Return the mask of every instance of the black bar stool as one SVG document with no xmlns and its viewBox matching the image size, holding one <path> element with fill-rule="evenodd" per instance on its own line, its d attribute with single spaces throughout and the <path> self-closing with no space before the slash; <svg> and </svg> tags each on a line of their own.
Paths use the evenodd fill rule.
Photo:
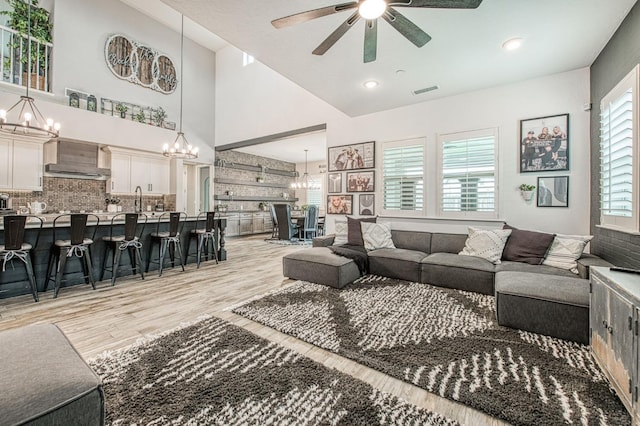
<svg viewBox="0 0 640 426">
<path fill-rule="evenodd" d="M 48 266 L 43 291 L 46 291 L 49 283 L 52 279 L 51 275 L 54 270 L 55 264 L 54 287 L 54 299 L 58 295 L 68 258 L 74 257 L 78 258 L 82 264 L 85 282 L 90 284 L 95 291 L 95 282 L 92 273 L 92 264 L 90 246 L 94 243 L 95 234 L 99 224 L 99 217 L 93 214 L 64 214 L 55 218 L 53 222 L 53 243 L 50 250 Z M 67 220 L 69 220 L 70 226 L 70 239 L 58 239 L 62 227 L 67 228 Z M 92 223 L 93 231 L 87 231 L 87 223 L 90 217 L 90 221 L 95 221 L 95 227 Z M 86 237 L 87 233 L 92 237 Z"/>
<path fill-rule="evenodd" d="M 208 212 L 202 212 L 197 216 L 196 223 L 196 228 L 190 231 L 189 243 L 186 252 L 187 252 L 186 257 L 193 256 L 189 254 L 191 239 L 196 238 L 197 242 L 197 252 L 195 255 L 197 259 L 197 268 L 199 268 L 203 252 L 204 251 L 206 260 L 209 260 L 209 244 L 212 243 L 212 251 L 213 257 L 218 265 L 217 246 L 217 234 L 215 224 L 215 211 L 210 211 Z M 204 227 L 199 226 L 204 223 Z"/>
<path fill-rule="evenodd" d="M 6 272 L 6 266 L 8 262 L 12 262 L 17 259 L 24 263 L 34 301 L 38 301 L 37 283 L 33 267 L 32 257 L 33 253 L 31 249 L 37 246 L 44 220 L 38 216 L 8 215 L 4 217 L 4 243 L 0 245 L 0 257 L 2 261 L 2 272 Z M 36 232 L 35 242 L 32 244 L 24 241 L 27 218 L 30 220 L 39 221 L 39 225 Z"/>
<path fill-rule="evenodd" d="M 117 274 L 120 264 L 121 253 L 126 250 L 128 252 L 130 263 L 130 270 L 134 276 L 139 272 L 144 281 L 144 275 L 140 249 L 142 248 L 141 237 L 147 222 L 147 215 L 140 213 L 121 213 L 114 216 L 111 221 L 109 236 L 102 237 L 106 247 L 99 281 L 103 280 L 105 271 L 111 271 L 111 285 L 115 285 Z M 113 230 L 124 217 L 124 235 L 113 235 Z M 112 256 L 111 267 L 107 266 L 107 261 L 110 252 Z M 140 229 L 137 233 L 138 225 Z"/>
<path fill-rule="evenodd" d="M 184 265 L 182 249 L 180 239 L 181 235 L 187 215 L 183 212 L 166 212 L 159 217 L 155 232 L 149 234 L 151 238 L 147 261 L 146 272 L 148 272 L 151 260 L 154 243 L 159 243 L 159 257 L 157 262 L 153 260 L 153 263 L 159 263 L 159 276 L 162 275 L 164 259 L 168 247 L 172 266 L 175 267 L 175 251 L 177 250 L 182 270 L 184 272 Z M 159 232 L 160 223 L 168 219 L 169 223 L 169 231 Z"/>
</svg>

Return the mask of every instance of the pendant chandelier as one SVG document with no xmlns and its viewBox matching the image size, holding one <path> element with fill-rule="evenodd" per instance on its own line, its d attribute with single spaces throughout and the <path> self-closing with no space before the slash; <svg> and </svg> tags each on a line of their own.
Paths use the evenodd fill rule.
<svg viewBox="0 0 640 426">
<path fill-rule="evenodd" d="M 12 106 L 8 110 L 0 109 L 0 133 L 7 133 L 24 136 L 32 138 L 40 138 L 47 139 L 59 137 L 60 123 L 56 122 L 51 118 L 45 119 L 43 115 L 35 104 L 35 100 L 29 94 L 29 90 L 32 74 L 31 63 L 31 0 L 29 0 L 27 10 L 28 23 L 27 32 L 27 72 L 26 93 Z M 22 57 L 22 42 L 19 48 Z"/>
<path fill-rule="evenodd" d="M 181 15 L 181 45 L 180 52 L 181 56 L 180 69 L 180 104 L 179 129 L 175 140 L 172 145 L 166 144 L 163 145 L 163 155 L 167 157 L 181 159 L 195 159 L 198 155 L 198 147 L 194 147 L 190 144 L 188 142 L 182 130 L 183 118 L 183 73 L 184 29 L 184 15 Z"/>
<path fill-rule="evenodd" d="M 307 161 L 308 151 L 309 150 L 305 149 L 305 170 L 303 175 L 300 180 L 291 184 L 292 189 L 319 189 L 318 183 L 311 179 L 308 173 L 307 168 Z"/>
</svg>

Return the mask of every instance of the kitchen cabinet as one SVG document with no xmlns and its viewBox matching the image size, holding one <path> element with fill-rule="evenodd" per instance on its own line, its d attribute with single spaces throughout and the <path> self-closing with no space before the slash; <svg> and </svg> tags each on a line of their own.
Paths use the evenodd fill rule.
<svg viewBox="0 0 640 426">
<path fill-rule="evenodd" d="M 2 171 L 0 173 L 0 189 L 42 191 L 43 185 L 43 146 L 41 142 L 26 141 L 15 139 L 6 139 L 2 138 L 0 141 L 0 158 Z"/>
<path fill-rule="evenodd" d="M 153 194 L 161 195 L 169 193 L 169 183 L 170 167 L 169 160 L 163 157 L 151 154 L 130 152 L 130 151 L 116 149 L 109 147 L 109 151 L 111 156 L 111 177 L 108 183 L 108 187 L 112 193 L 131 193 L 135 192 L 136 187 L 140 186 L 144 195 Z"/>
<path fill-rule="evenodd" d="M 253 233 L 253 214 L 251 213 L 241 213 L 240 216 L 240 229 L 239 231 L 240 235 L 244 235 Z"/>
<path fill-rule="evenodd" d="M 226 213 L 225 215 L 227 220 L 227 224 L 225 236 L 236 236 L 240 234 L 240 215 L 237 213 Z"/>
<path fill-rule="evenodd" d="M 611 385 L 627 409 L 631 414 L 635 424 L 640 424 L 640 408 L 638 402 L 638 388 L 640 380 L 640 373 L 638 369 L 638 362 L 640 357 L 639 344 L 640 298 L 640 275 L 611 271 L 607 268 L 601 267 L 590 268 L 591 280 L 590 322 L 591 348 L 594 358 L 605 374 Z"/>
</svg>

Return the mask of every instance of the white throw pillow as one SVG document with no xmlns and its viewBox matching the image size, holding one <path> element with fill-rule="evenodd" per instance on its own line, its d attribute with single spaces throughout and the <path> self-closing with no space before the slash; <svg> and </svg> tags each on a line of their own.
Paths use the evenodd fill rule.
<svg viewBox="0 0 640 426">
<path fill-rule="evenodd" d="M 361 222 L 361 228 L 365 249 L 369 251 L 372 250 L 386 248 L 396 248 L 392 240 L 390 225 L 385 223 Z"/>
<path fill-rule="evenodd" d="M 346 220 L 337 220 L 334 222 L 335 230 L 335 236 L 333 244 L 338 245 L 347 244 L 348 240 L 348 226 Z"/>
<path fill-rule="evenodd" d="M 581 256 L 586 246 L 593 236 L 558 235 L 555 237 L 542 264 L 568 270 L 578 275 L 577 261 Z"/>
<path fill-rule="evenodd" d="M 512 231 L 508 229 L 485 230 L 473 227 L 469 227 L 468 236 L 463 249 L 459 254 L 463 255 L 481 257 L 495 264 L 499 264 L 505 244 Z"/>
</svg>

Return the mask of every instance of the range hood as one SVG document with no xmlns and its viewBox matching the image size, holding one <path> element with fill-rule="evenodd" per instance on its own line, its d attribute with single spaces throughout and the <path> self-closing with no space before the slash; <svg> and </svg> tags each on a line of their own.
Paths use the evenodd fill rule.
<svg viewBox="0 0 640 426">
<path fill-rule="evenodd" d="M 94 143 L 63 138 L 55 138 L 45 144 L 45 162 L 49 161 L 45 166 L 45 173 L 61 175 L 73 175 L 73 177 L 78 177 L 98 179 L 105 177 L 109 177 L 111 173 L 110 169 L 99 167 L 99 145 Z"/>
</svg>

